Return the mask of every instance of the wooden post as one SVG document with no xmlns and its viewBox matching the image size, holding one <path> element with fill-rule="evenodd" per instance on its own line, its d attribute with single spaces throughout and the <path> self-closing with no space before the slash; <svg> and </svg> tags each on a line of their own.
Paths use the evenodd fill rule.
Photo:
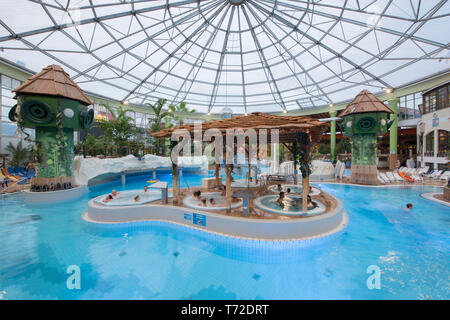
<svg viewBox="0 0 450 320">
<path fill-rule="evenodd" d="M 293 151 L 294 175 L 294 184 L 296 185 L 298 181 L 297 165 L 297 161 L 298 145 L 296 139 L 293 143 Z"/>
<path fill-rule="evenodd" d="M 307 198 L 309 191 L 309 176 L 307 173 L 306 177 L 303 177 L 302 182 L 302 209 L 303 213 L 306 213 L 307 211 Z"/>
<path fill-rule="evenodd" d="M 219 186 L 219 174 L 220 164 L 215 164 L 215 172 L 216 186 Z"/>
<path fill-rule="evenodd" d="M 230 164 L 226 164 L 225 166 L 226 176 L 226 211 L 227 213 L 231 213 L 231 166 Z"/>
<path fill-rule="evenodd" d="M 173 183 L 172 194 L 173 192 L 173 203 L 174 205 L 178 204 L 178 166 L 174 163 L 172 163 L 172 167 Z"/>
</svg>

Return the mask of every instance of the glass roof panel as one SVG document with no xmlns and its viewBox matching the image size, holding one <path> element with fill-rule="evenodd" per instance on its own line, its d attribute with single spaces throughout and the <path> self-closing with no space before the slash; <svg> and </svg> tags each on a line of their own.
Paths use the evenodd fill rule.
<svg viewBox="0 0 450 320">
<path fill-rule="evenodd" d="M 131 1 L 107 0 L 1 0 L 0 5 L 0 56 L 14 62 L 21 61 L 29 68 L 38 71 L 50 63 L 60 64 L 85 90 L 135 104 L 153 103 L 159 96 L 176 103 L 185 100 L 189 106 L 201 112 L 220 113 L 224 107 L 229 107 L 236 113 L 259 111 L 276 111 L 313 108 L 350 99 L 363 88 L 376 92 L 388 87 L 395 87 L 412 81 L 411 74 L 418 79 L 450 68 L 448 34 L 441 31 L 450 27 L 450 3 L 440 0 L 411 0 L 402 2 L 383 0 L 328 0 L 324 1 L 252 0 L 163 0 L 157 1 L 137 0 Z"/>
</svg>

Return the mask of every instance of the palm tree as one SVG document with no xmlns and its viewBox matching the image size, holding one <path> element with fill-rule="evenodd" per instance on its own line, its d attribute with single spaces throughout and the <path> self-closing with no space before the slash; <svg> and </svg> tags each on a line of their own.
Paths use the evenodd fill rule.
<svg viewBox="0 0 450 320">
<path fill-rule="evenodd" d="M 163 110 L 163 108 L 168 100 L 160 98 L 154 105 L 147 103 L 147 104 L 152 110 L 154 114 L 153 118 L 149 120 L 150 130 L 153 133 L 158 131 L 162 129 L 164 123 L 164 127 L 166 122 L 162 122 L 172 116 L 170 112 Z M 159 155 L 161 149 L 165 144 L 165 139 L 150 137 L 150 141 L 153 146 L 153 151 Z"/>
<path fill-rule="evenodd" d="M 12 166 L 21 166 L 25 164 L 30 157 L 31 155 L 31 150 L 28 148 L 23 148 L 22 141 L 21 141 L 16 145 L 18 146 L 14 146 L 10 141 L 8 145 L 7 145 L 5 149 L 11 154 L 11 159 L 8 163 Z"/>
<path fill-rule="evenodd" d="M 126 115 L 126 113 L 132 111 L 120 107 L 115 110 L 107 105 L 103 105 L 109 112 L 112 116 L 112 120 L 106 120 L 99 122 L 97 126 L 101 129 L 105 136 L 106 142 L 111 143 L 118 147 L 126 145 L 129 140 L 134 136 L 136 132 L 136 128 L 132 117 Z"/>
<path fill-rule="evenodd" d="M 188 109 L 185 102 L 180 102 L 180 104 L 178 105 L 172 106 L 174 105 L 169 106 L 169 109 L 172 115 L 172 117 L 175 121 L 178 126 L 182 126 L 184 123 L 183 119 L 189 114 L 191 114 L 195 112 L 197 110 L 193 109 Z"/>
</svg>

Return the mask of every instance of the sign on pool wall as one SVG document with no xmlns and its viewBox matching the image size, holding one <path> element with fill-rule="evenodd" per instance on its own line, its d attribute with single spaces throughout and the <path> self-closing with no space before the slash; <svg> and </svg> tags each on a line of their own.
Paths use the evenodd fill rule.
<svg viewBox="0 0 450 320">
<path fill-rule="evenodd" d="M 184 213 L 184 220 L 192 221 L 193 224 L 201 226 L 206 227 L 206 216 L 201 214 L 194 213 L 192 214 L 188 213 Z"/>
<path fill-rule="evenodd" d="M 201 214 L 194 213 L 193 216 L 193 221 L 192 219 L 193 224 L 203 226 L 205 227 L 206 225 L 206 216 Z"/>
</svg>

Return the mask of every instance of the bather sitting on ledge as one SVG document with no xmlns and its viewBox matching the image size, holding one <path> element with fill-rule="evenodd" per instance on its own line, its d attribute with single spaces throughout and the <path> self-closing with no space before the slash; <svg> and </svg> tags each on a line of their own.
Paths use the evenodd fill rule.
<svg viewBox="0 0 450 320">
<path fill-rule="evenodd" d="M 113 199 L 112 195 L 110 194 L 109 194 L 105 197 L 106 198 L 102 200 L 102 202 L 107 203 Z"/>
</svg>

